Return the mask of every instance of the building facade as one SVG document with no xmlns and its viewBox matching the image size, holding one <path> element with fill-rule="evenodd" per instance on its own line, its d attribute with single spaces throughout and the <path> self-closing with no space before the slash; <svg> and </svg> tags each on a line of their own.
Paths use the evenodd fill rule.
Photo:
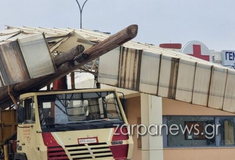
<svg viewBox="0 0 235 160">
<path fill-rule="evenodd" d="M 135 94 L 137 93 L 126 96 L 126 112 L 128 120 L 131 126 L 141 125 L 139 128 L 137 127 L 131 130 L 135 144 L 133 158 L 135 160 L 195 160 L 219 160 L 226 159 L 231 160 L 235 158 L 235 143 L 234 135 L 235 137 L 234 127 L 235 117 L 233 113 L 224 112 L 222 111 L 197 105 L 195 105 L 150 95 L 146 94 Z M 192 129 L 192 135 L 190 135 L 186 132 L 182 132 L 181 128 L 188 126 L 193 124 L 198 125 L 199 135 L 194 135 L 195 130 Z M 177 134 L 177 127 L 173 127 L 172 133 L 170 133 L 170 128 L 174 125 L 179 127 Z M 142 125 L 144 125 L 148 128 L 148 132 L 145 135 L 145 130 Z M 154 126 L 152 125 L 158 126 L 158 131 Z M 165 131 L 168 130 L 168 133 Z"/>
<path fill-rule="evenodd" d="M 235 97 L 233 93 L 235 90 L 233 83 L 235 74 L 233 69 L 221 66 L 218 56 L 210 55 L 209 61 L 217 60 L 217 64 L 199 59 L 199 58 L 180 53 L 170 49 L 163 49 L 152 46 L 132 43 L 126 45 L 121 49 L 105 55 L 100 58 L 99 65 L 99 82 L 113 86 L 125 94 L 126 103 L 125 107 L 128 120 L 130 124 L 130 132 L 133 136 L 135 146 L 133 157 L 134 160 L 214 160 L 222 160 L 226 159 L 231 160 L 235 159 L 235 110 L 234 101 Z M 197 43 L 192 50 L 195 53 L 204 53 L 198 50 L 200 49 Z M 116 57 L 116 61 L 109 62 L 110 57 Z"/>
</svg>

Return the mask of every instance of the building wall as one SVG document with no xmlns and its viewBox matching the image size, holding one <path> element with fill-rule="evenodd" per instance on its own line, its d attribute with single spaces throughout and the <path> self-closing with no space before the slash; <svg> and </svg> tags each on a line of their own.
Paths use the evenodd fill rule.
<svg viewBox="0 0 235 160">
<path fill-rule="evenodd" d="M 126 102 L 127 110 L 127 116 L 129 124 L 137 124 L 138 122 L 138 118 L 142 117 L 141 116 L 140 102 L 140 98 L 138 95 L 137 97 L 129 98 L 128 98 Z M 136 134 L 133 135 L 134 147 L 133 156 L 133 160 L 139 160 L 143 159 L 140 157 L 142 157 L 142 153 L 140 148 L 138 148 L 138 143 L 140 142 L 138 142 Z M 136 133 L 135 131 L 134 133 Z"/>
<path fill-rule="evenodd" d="M 222 111 L 220 110 L 209 108 L 204 106 L 194 105 L 187 103 L 173 100 L 165 98 L 162 98 L 163 108 L 163 115 L 198 115 L 203 116 L 201 115 L 208 116 L 220 116 L 218 115 L 225 116 L 235 116 L 235 114 L 227 112 Z"/>
<path fill-rule="evenodd" d="M 231 160 L 235 159 L 235 148 L 229 147 L 197 147 L 199 148 L 192 147 L 184 148 L 163 148 L 163 159 L 166 160 L 222 160 L 226 159 L 227 160 Z M 224 112 L 220 110 L 204 107 L 205 106 L 194 105 L 178 101 L 172 100 L 166 98 L 162 98 L 162 116 L 172 115 L 195 116 L 235 116 L 233 113 Z M 140 94 L 140 95 L 128 98 L 126 102 L 127 110 L 127 117 L 130 124 L 139 124 L 139 119 L 141 116 L 141 123 L 144 123 L 143 119 L 147 117 L 149 118 L 155 116 L 159 118 L 159 114 L 155 111 L 150 108 L 155 107 L 161 107 L 161 106 L 149 105 L 147 101 L 150 95 L 148 96 Z M 141 141 L 138 140 L 136 134 L 133 135 L 134 147 L 133 156 L 133 160 L 151 160 L 155 158 L 152 158 L 162 154 L 158 148 L 145 143 L 151 142 L 152 144 L 156 144 L 158 140 L 154 140 L 153 138 L 160 138 L 158 137 L 142 137 L 141 149 L 139 147 Z M 154 114 L 148 117 L 147 112 Z M 143 97 L 147 98 L 145 103 L 143 101 Z M 142 159 L 147 155 L 148 159 Z M 146 145 L 149 149 L 144 149 Z M 136 133 L 136 130 L 133 132 Z M 152 138 L 151 140 L 148 138 Z"/>
<path fill-rule="evenodd" d="M 164 148 L 163 155 L 164 153 L 164 160 L 226 160 L 231 160 L 235 159 L 235 148 L 229 147 L 199 147 L 197 148 L 190 147 L 186 148 Z M 208 108 L 202 106 L 194 105 L 186 103 L 163 98 L 162 101 L 163 111 L 163 115 L 167 116 L 168 115 L 187 115 L 198 116 L 196 115 L 203 116 L 201 115 L 208 116 L 235 116 L 235 114 L 226 112 L 219 110 Z"/>
<path fill-rule="evenodd" d="M 133 125 L 138 124 L 142 124 L 146 126 L 148 126 L 152 124 L 162 124 L 162 98 L 145 94 L 141 94 L 135 97 L 128 98 L 126 102 L 127 110 L 127 116 L 129 123 L 129 124 Z M 137 138 L 136 132 L 137 132 L 135 127 L 133 138 L 134 143 L 133 160 L 163 160 L 163 140 L 162 136 L 156 135 L 158 136 L 152 136 L 148 134 L 142 136 L 138 136 L 141 138 Z M 142 132 L 144 131 L 139 131 Z"/>
<path fill-rule="evenodd" d="M 170 148 L 168 149 L 164 149 L 164 160 L 234 160 L 235 158 L 235 149 L 233 148 L 178 148 L 176 149 Z"/>
<path fill-rule="evenodd" d="M 151 128 L 149 128 L 150 126 L 158 124 L 162 124 L 162 98 L 160 97 L 150 95 L 141 93 L 141 124 L 143 124 L 148 128 L 147 132 L 148 133 L 143 136 L 141 136 L 142 148 L 142 160 L 163 160 L 163 137 L 164 136 L 156 134 L 158 135 L 153 134 L 155 129 Z"/>
</svg>

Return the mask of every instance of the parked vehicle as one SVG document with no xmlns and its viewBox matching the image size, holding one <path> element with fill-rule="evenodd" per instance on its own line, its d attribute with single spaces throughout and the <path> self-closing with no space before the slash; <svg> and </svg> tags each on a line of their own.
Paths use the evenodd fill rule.
<svg viewBox="0 0 235 160">
<path fill-rule="evenodd" d="M 3 126 L 2 128 L 2 143 L 4 143 L 4 159 L 31 160 L 115 160 L 126 160 L 132 158 L 133 142 L 131 135 L 128 135 L 128 128 L 119 126 L 126 126 L 128 123 L 123 108 L 115 90 L 111 89 L 88 89 L 84 90 L 47 91 L 25 93 L 20 96 L 20 100 L 16 110 L 11 110 L 12 115 L 16 115 L 18 117 L 12 122 L 11 137 L 9 134 L 9 129 L 5 131 Z M 10 113 L 9 111 L 1 111 L 2 127 L 9 118 L 9 116 L 3 116 Z"/>
</svg>

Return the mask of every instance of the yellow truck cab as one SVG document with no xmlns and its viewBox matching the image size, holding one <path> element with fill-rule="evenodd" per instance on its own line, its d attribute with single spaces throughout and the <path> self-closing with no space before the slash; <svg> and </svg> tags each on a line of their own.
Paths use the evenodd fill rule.
<svg viewBox="0 0 235 160">
<path fill-rule="evenodd" d="M 128 127 L 120 127 L 123 126 L 127 126 L 128 124 L 125 114 L 119 99 L 115 90 L 109 89 L 87 89 L 85 90 L 48 91 L 46 91 L 27 93 L 20 96 L 20 102 L 17 111 L 18 119 L 16 152 L 14 155 L 14 159 L 25 160 L 23 159 L 32 160 L 128 160 L 132 158 L 133 142 L 131 135 L 128 134 Z"/>
</svg>

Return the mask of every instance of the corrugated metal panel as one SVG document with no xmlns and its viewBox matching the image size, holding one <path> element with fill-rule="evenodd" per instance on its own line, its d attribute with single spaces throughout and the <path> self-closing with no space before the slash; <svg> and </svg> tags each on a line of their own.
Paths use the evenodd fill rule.
<svg viewBox="0 0 235 160">
<path fill-rule="evenodd" d="M 41 34 L 44 33 L 46 38 L 51 39 L 56 38 L 54 37 L 58 37 L 59 38 L 69 36 L 67 35 L 71 34 L 69 33 L 74 31 L 66 31 L 53 28 L 46 28 L 38 27 L 40 28 L 26 27 L 22 27 L 24 28 L 20 28 L 22 29 L 24 33 L 30 34 L 41 33 Z"/>
<path fill-rule="evenodd" d="M 16 29 L 9 29 L 0 31 L 0 36 L 2 36 L 14 34 L 20 33 L 20 29 L 14 28 Z"/>
<path fill-rule="evenodd" d="M 160 74 L 159 81 L 158 96 L 167 97 L 168 97 L 169 88 L 171 72 L 172 58 L 167 56 L 162 55 L 161 58 Z"/>
<path fill-rule="evenodd" d="M 213 67 L 212 70 L 211 80 L 210 87 L 209 99 L 208 106 L 214 108 L 218 109 L 222 109 L 223 101 L 224 97 L 225 87 L 227 75 L 227 69 L 220 68 L 216 67 Z"/>
<path fill-rule="evenodd" d="M 99 82 L 103 82 L 110 85 L 117 86 L 118 86 L 118 74 L 120 51 L 120 47 L 117 48 L 100 57 L 99 64 L 99 73 L 98 78 Z"/>
<path fill-rule="evenodd" d="M 160 54 L 155 54 L 147 52 L 143 52 L 142 57 L 141 69 L 140 76 L 140 86 L 139 90 L 142 92 L 146 93 L 157 94 L 158 82 L 159 73 L 160 63 Z"/>
<path fill-rule="evenodd" d="M 195 74 L 195 70 L 196 62 L 183 60 L 184 59 L 180 59 L 179 63 L 178 76 L 176 90 L 176 94 L 175 99 L 187 102 L 192 102 L 192 97 L 194 82 Z"/>
<path fill-rule="evenodd" d="M 211 66 L 210 65 L 200 64 L 202 63 L 197 63 L 196 68 L 194 83 L 193 95 L 192 102 L 193 104 L 204 105 L 202 106 L 207 106 L 208 100 L 209 89 L 210 83 L 211 70 Z"/>
<path fill-rule="evenodd" d="M 8 85 L 13 84 L 24 81 L 29 80 L 29 77 L 25 63 L 22 55 L 20 47 L 17 41 L 12 42 L 0 45 L 0 67 L 1 77 L 3 81 L 3 85 Z"/>
<path fill-rule="evenodd" d="M 233 70 L 228 70 L 228 74 L 226 86 L 225 93 L 224 97 L 223 110 L 231 112 L 235 112 L 235 87 L 234 83 L 235 79 L 235 71 Z"/>
<path fill-rule="evenodd" d="M 18 39 L 22 39 L 30 37 L 34 35 L 39 35 L 37 34 L 32 34 L 28 35 L 30 34 L 21 33 L 19 34 L 15 35 L 17 36 L 12 36 L 12 37 L 6 40 L 6 42 L 17 41 Z"/>
<path fill-rule="evenodd" d="M 139 90 L 139 83 L 140 79 L 139 78 L 140 74 L 140 69 L 142 53 L 142 50 L 138 50 L 129 48 L 121 47 L 121 49 L 119 61 L 119 82 L 118 87 L 130 89 L 135 90 Z"/>
<path fill-rule="evenodd" d="M 42 34 L 37 34 L 39 35 L 36 35 L 21 39 L 19 39 L 19 43 L 22 50 L 22 52 L 27 68 L 31 79 L 35 78 L 40 77 L 54 73 L 55 71 L 54 63 L 52 61 L 51 55 L 48 49 L 48 47 L 44 37 Z"/>
<path fill-rule="evenodd" d="M 6 40 L 19 34 L 20 34 L 20 30 L 18 29 L 10 29 L 6 30 L 0 31 L 0 42 Z"/>
<path fill-rule="evenodd" d="M 5 36 L 0 36 L 0 42 L 8 39 L 12 37 L 14 35 L 3 35 Z"/>
</svg>

